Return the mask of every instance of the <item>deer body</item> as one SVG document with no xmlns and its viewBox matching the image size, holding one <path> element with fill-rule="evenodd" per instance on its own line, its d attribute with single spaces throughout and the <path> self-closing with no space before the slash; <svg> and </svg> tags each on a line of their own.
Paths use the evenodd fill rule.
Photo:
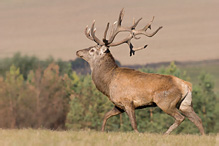
<svg viewBox="0 0 219 146">
<path fill-rule="evenodd" d="M 92 72 L 92 78 L 98 90 L 107 96 L 114 104 L 124 110 L 124 102 L 133 102 L 134 107 L 136 108 L 153 104 L 153 103 L 157 104 L 157 102 L 164 100 L 160 100 L 168 96 L 170 97 L 172 95 L 174 100 L 180 101 L 182 96 L 183 98 L 189 91 L 189 86 L 182 80 L 178 78 L 173 76 L 156 74 L 142 73 L 142 72 L 127 68 L 123 68 L 119 67 L 115 64 L 114 59 L 111 60 L 114 65 L 110 66 L 113 68 L 111 68 L 105 63 L 109 63 L 109 59 L 106 60 L 104 59 L 105 62 L 102 62 L 100 66 L 96 66 Z M 111 54 L 106 54 L 107 58 L 111 58 Z M 177 98 L 179 99 L 174 99 Z"/>
<path fill-rule="evenodd" d="M 138 108 L 138 107 L 150 105 L 154 103 L 157 104 L 160 102 L 165 102 L 165 98 L 171 101 L 170 104 L 173 100 L 180 101 L 181 97 L 183 94 L 185 95 L 184 91 L 179 89 L 180 84 L 179 86 L 174 80 L 175 78 L 171 76 L 167 76 L 156 74 L 151 74 L 141 73 L 141 72 L 128 69 L 118 68 L 118 72 L 117 76 L 113 79 L 110 85 L 110 98 L 113 102 L 115 104 L 119 107 L 123 109 L 124 109 L 124 104 L 126 104 L 122 101 L 133 103 L 134 108 Z"/>
<path fill-rule="evenodd" d="M 105 114 L 102 127 L 102 131 L 104 131 L 105 126 L 107 119 L 113 116 L 125 112 L 128 114 L 132 127 L 138 133 L 136 120 L 135 115 L 135 109 L 143 108 L 153 106 L 157 106 L 163 110 L 166 113 L 175 118 L 174 124 L 169 127 L 165 134 L 169 134 L 173 130 L 179 126 L 186 116 L 189 120 L 193 122 L 199 129 L 201 134 L 204 134 L 204 131 L 201 120 L 194 111 L 192 107 L 192 88 L 191 83 L 185 81 L 174 76 L 168 75 L 164 75 L 148 73 L 144 73 L 132 69 L 119 67 L 117 66 L 113 57 L 109 50 L 110 43 L 113 46 L 118 45 L 123 43 L 127 43 L 130 47 L 130 55 L 134 54 L 134 51 L 139 50 L 146 47 L 134 48 L 133 47 L 130 41 L 132 38 L 136 38 L 135 35 L 145 33 L 141 31 L 143 30 L 145 31 L 151 26 L 147 24 L 140 32 L 134 29 L 140 20 L 133 24 L 132 28 L 126 30 L 132 32 L 130 36 L 120 42 L 112 43 L 117 33 L 126 29 L 126 28 L 121 26 L 121 22 L 123 14 L 123 10 L 122 10 L 118 21 L 118 27 L 114 29 L 109 40 L 106 40 L 106 33 L 109 27 L 107 24 L 107 28 L 104 34 L 103 42 L 96 38 L 94 28 L 94 22 L 90 32 L 86 29 L 85 33 L 88 38 L 97 42 L 97 45 L 89 48 L 77 51 L 76 55 L 86 60 L 89 64 L 91 69 L 92 75 L 92 79 L 97 89 L 109 98 L 109 99 L 115 106 L 113 109 Z M 155 31 L 152 36 L 157 32 L 160 28 Z"/>
</svg>

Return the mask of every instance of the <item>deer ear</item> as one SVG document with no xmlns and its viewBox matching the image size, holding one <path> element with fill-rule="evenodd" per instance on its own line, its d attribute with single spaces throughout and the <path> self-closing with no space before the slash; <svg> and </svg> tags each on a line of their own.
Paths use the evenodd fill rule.
<svg viewBox="0 0 219 146">
<path fill-rule="evenodd" d="M 100 55 L 101 55 L 107 52 L 108 51 L 108 47 L 104 46 L 103 45 L 100 49 Z"/>
</svg>

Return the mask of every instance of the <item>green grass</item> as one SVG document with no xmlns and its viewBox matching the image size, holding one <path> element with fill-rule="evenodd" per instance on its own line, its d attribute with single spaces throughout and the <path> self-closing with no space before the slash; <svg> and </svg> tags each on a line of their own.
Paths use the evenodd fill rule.
<svg viewBox="0 0 219 146">
<path fill-rule="evenodd" d="M 157 134 L 143 133 L 138 134 L 133 132 L 111 132 L 105 133 L 94 131 L 63 131 L 41 130 L 26 129 L 18 130 L 6 130 L 0 129 L 0 146 L 6 146 L 10 145 L 15 146 L 51 146 L 49 145 L 56 146 L 94 146 L 92 145 L 99 146 L 139 146 L 143 145 L 154 146 L 196 146 L 216 146 L 216 139 L 218 140 L 219 136 L 213 135 L 202 136 L 196 135 L 173 135 L 165 136 L 161 134 Z"/>
</svg>

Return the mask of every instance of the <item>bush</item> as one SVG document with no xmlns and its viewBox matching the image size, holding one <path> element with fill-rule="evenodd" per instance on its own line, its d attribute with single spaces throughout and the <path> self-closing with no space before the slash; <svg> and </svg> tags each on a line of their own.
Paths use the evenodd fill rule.
<svg viewBox="0 0 219 146">
<path fill-rule="evenodd" d="M 64 128 L 66 117 L 68 111 L 69 93 L 65 88 L 68 78 L 62 78 L 59 74 L 59 69 L 58 65 L 50 64 L 43 72 L 40 68 L 36 70 L 36 72 L 31 71 L 28 75 L 28 79 L 25 81 L 20 73 L 19 69 L 12 65 L 9 72 L 6 73 L 6 79 L 1 78 L 0 83 L 1 90 L 0 91 L 0 128 L 21 128 L 28 127 L 37 128 L 41 127 L 53 129 Z"/>
</svg>

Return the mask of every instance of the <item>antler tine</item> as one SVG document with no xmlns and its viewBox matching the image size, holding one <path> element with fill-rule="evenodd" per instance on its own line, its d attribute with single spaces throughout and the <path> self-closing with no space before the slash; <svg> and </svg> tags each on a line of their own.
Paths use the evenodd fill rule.
<svg viewBox="0 0 219 146">
<path fill-rule="evenodd" d="M 122 21 L 124 16 L 124 7 L 120 12 L 120 14 L 118 20 L 117 26 L 121 26 Z"/>
<path fill-rule="evenodd" d="M 149 45 L 145 45 L 140 47 L 134 48 L 133 47 L 133 51 L 136 51 L 144 49 Z M 134 54 L 133 53 L 133 55 L 134 55 Z"/>
<path fill-rule="evenodd" d="M 108 40 L 106 40 L 107 33 L 109 28 L 109 23 L 108 21 L 104 34 L 103 42 L 104 42 L 106 46 L 108 44 Z"/>
<path fill-rule="evenodd" d="M 151 34 L 147 34 L 146 31 L 142 30 L 144 29 L 140 30 L 133 30 L 133 32 L 134 36 L 142 34 L 143 35 L 150 37 L 154 36 L 161 28 L 163 28 L 161 25 L 159 28 L 152 33 Z"/>
<path fill-rule="evenodd" d="M 113 33 L 115 30 L 115 26 L 117 23 L 117 21 L 116 21 L 112 24 L 110 34 L 110 39 L 112 37 Z"/>
<path fill-rule="evenodd" d="M 95 23 L 95 19 L 92 24 L 91 31 L 91 35 L 94 41 L 99 45 L 104 45 L 104 43 L 98 39 L 95 35 L 95 31 L 96 31 L 94 28 Z"/>
<path fill-rule="evenodd" d="M 126 42 L 122 42 L 125 40 L 127 43 L 127 39 L 133 39 L 131 38 L 134 37 L 135 39 L 139 39 L 139 38 L 134 36 L 135 35 L 130 35 L 133 36 L 130 38 L 131 37 L 126 38 L 119 42 L 115 43 L 112 44 L 113 41 L 118 33 L 121 32 L 127 31 L 131 33 L 134 33 L 131 31 L 135 30 L 135 29 L 138 24 L 142 19 L 143 18 L 139 18 L 135 23 L 135 20 L 133 20 L 133 25 L 129 27 L 122 27 L 121 25 L 124 15 L 124 10 L 123 8 L 120 12 L 119 19 L 118 17 L 117 25 L 116 29 L 112 28 L 112 30 L 109 41 L 108 42 L 109 46 L 115 46 L 115 44 L 119 44 L 118 45 Z"/>
<path fill-rule="evenodd" d="M 163 28 L 161 25 L 159 28 L 152 33 L 150 34 L 146 34 L 145 32 L 145 35 L 149 37 L 153 37 L 159 30 Z"/>
<path fill-rule="evenodd" d="M 132 24 L 131 29 L 135 29 L 138 24 L 142 19 L 142 17 L 140 18 L 136 21 L 137 22 L 133 21 L 133 26 Z"/>
<path fill-rule="evenodd" d="M 133 30 L 133 32 L 134 36 L 142 34 L 146 36 L 151 37 L 155 35 L 162 27 L 163 26 L 160 27 L 152 33 L 151 34 L 147 34 L 146 32 L 148 28 L 151 29 L 151 24 L 152 24 L 155 17 L 153 16 L 152 20 L 142 29 L 140 30 Z M 134 38 L 136 38 L 135 36 Z"/>
<path fill-rule="evenodd" d="M 135 55 L 135 51 L 141 50 L 146 48 L 148 45 L 146 45 L 136 48 L 134 48 L 131 42 L 131 41 L 130 39 L 127 43 L 130 49 L 130 56 Z"/>
<path fill-rule="evenodd" d="M 122 27 L 121 25 L 124 15 L 124 10 L 123 8 L 120 12 L 120 14 L 117 22 L 114 22 L 114 24 L 117 23 L 117 25 L 116 29 L 112 28 L 112 32 L 108 42 L 110 45 L 112 43 L 116 36 L 119 32 L 126 31 L 131 32 L 131 29 L 129 28 Z"/>
<path fill-rule="evenodd" d="M 153 15 L 152 19 L 142 30 L 146 31 L 148 28 L 151 29 L 151 24 L 152 24 L 155 17 Z"/>
<path fill-rule="evenodd" d="M 142 19 L 143 18 L 139 18 L 136 23 L 133 19 L 133 25 L 129 28 L 132 30 L 134 30 L 138 24 Z M 133 38 L 138 39 L 142 38 L 141 37 L 137 37 L 134 35 L 133 34 Z"/>
<path fill-rule="evenodd" d="M 94 41 L 92 37 L 90 35 L 90 29 L 88 29 L 88 24 L 85 29 L 85 34 L 87 38 L 93 41 Z"/>
</svg>

